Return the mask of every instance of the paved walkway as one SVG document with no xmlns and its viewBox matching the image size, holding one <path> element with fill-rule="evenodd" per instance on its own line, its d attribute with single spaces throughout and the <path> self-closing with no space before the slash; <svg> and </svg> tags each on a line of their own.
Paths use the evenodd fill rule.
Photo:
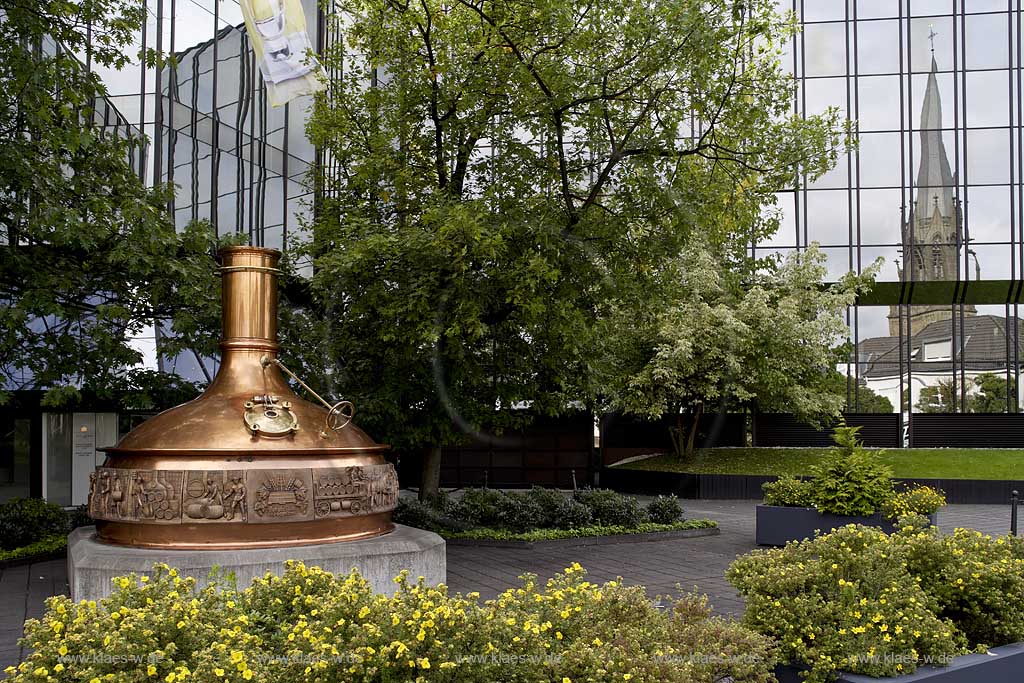
<svg viewBox="0 0 1024 683">
<path fill-rule="evenodd" d="M 676 593 L 676 585 L 706 593 L 717 612 L 739 616 L 743 602 L 722 576 L 726 568 L 736 556 L 754 548 L 754 501 L 685 501 L 686 515 L 691 518 L 706 517 L 718 521 L 722 533 L 716 536 L 653 542 L 579 547 L 563 549 L 522 549 L 452 546 L 448 548 L 448 582 L 452 590 L 460 592 L 479 591 L 484 598 L 493 597 L 503 589 L 516 584 L 519 574 L 532 572 L 544 579 L 578 561 L 588 570 L 591 580 L 602 582 L 621 576 L 627 583 L 645 585 L 650 596 Z M 20 660 L 22 654 L 17 644 L 24 619 L 42 616 L 44 597 L 67 592 L 66 561 L 55 560 L 0 570 L 0 670 Z M 994 534 L 1006 534 L 1009 529 L 1009 506 L 973 505 L 950 505 L 940 513 L 939 526 L 947 532 L 957 527 L 968 527 Z"/>
</svg>

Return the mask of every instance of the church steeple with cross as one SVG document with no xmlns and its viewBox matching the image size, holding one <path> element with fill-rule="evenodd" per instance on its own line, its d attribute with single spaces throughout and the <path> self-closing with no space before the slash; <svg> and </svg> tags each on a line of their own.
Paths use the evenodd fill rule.
<svg viewBox="0 0 1024 683">
<path fill-rule="evenodd" d="M 931 29 L 929 36 L 932 46 L 932 57 L 920 119 L 919 149 L 920 163 L 914 188 L 915 196 L 906 221 L 902 227 L 902 264 L 899 270 L 900 278 L 905 281 L 933 281 L 954 280 L 965 277 L 963 265 L 964 240 L 961 208 L 956 197 L 956 177 L 951 170 L 949 159 L 942 136 L 942 106 L 937 77 L 938 68 L 934 53 L 934 41 L 937 34 Z M 911 320 L 915 330 L 935 320 L 948 319 L 951 315 L 949 306 L 916 306 L 911 308 Z M 889 318 L 890 336 L 899 334 L 898 311 L 896 307 L 891 307 Z M 975 308 L 965 307 L 965 315 L 975 315 Z"/>
</svg>

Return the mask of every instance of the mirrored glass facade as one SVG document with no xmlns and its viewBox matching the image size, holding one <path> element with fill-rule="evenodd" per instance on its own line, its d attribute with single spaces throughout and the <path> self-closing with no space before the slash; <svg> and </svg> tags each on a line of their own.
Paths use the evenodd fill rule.
<svg viewBox="0 0 1024 683">
<path fill-rule="evenodd" d="M 816 241 L 826 250 L 831 278 L 869 267 L 880 256 L 884 260 L 875 291 L 848 314 L 854 347 L 848 364 L 850 411 L 860 409 L 854 388 L 858 382 L 889 398 L 894 410 L 956 412 L 973 409 L 979 375 L 997 375 L 1002 384 L 1000 410 L 1018 411 L 1021 356 L 1018 339 L 1018 293 L 1024 244 L 1021 222 L 1022 193 L 1021 2 L 989 0 L 781 0 L 780 9 L 796 13 L 804 29 L 787 47 L 786 66 L 800 83 L 793 110 L 808 115 L 834 105 L 858 125 L 859 145 L 832 172 L 780 195 L 785 227 L 768 243 L 752 245 L 757 254 L 803 248 Z M 942 385 L 950 397 L 937 406 L 922 400 L 922 389 Z"/>
<path fill-rule="evenodd" d="M 835 105 L 858 126 L 859 143 L 829 174 L 779 194 L 783 228 L 769 240 L 749 247 L 760 256 L 819 243 L 827 255 L 830 279 L 883 258 L 878 287 L 849 313 L 853 349 L 848 362 L 850 411 L 860 410 L 856 384 L 863 384 L 888 398 L 895 411 L 917 412 L 922 390 L 943 384 L 952 398 L 943 409 L 969 411 L 979 374 L 1001 378 L 1003 410 L 1019 411 L 1021 351 L 1018 336 L 1024 241 L 1022 223 L 1024 159 L 1022 84 L 1021 0 L 779 0 L 778 9 L 795 14 L 803 29 L 787 46 L 784 65 L 799 82 L 793 110 L 805 116 Z M 244 29 L 239 5 L 232 0 L 148 0 L 148 29 L 128 51 L 150 46 L 176 57 L 172 67 L 105 74 L 115 107 L 152 140 L 142 171 L 155 182 L 171 182 L 179 189 L 171 207 L 179 225 L 209 219 L 220 233 L 243 232 L 256 244 L 285 249 L 315 205 L 308 172 L 318 157 L 304 135 L 308 101 L 299 100 L 284 108 L 270 108 Z M 303 1 L 313 44 L 320 48 L 336 37 L 312 0 Z"/>
</svg>

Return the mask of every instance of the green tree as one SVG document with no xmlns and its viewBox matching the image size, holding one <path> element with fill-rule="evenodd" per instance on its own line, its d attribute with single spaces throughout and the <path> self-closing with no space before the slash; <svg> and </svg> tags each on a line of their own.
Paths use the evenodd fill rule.
<svg viewBox="0 0 1024 683">
<path fill-rule="evenodd" d="M 846 374 L 836 371 L 829 374 L 828 385 L 828 390 L 833 393 L 840 394 L 848 397 L 845 410 L 849 412 L 868 413 L 891 413 L 895 411 L 889 399 L 878 394 L 863 383 L 858 383 L 853 377 L 848 381 Z"/>
<path fill-rule="evenodd" d="M 968 380 L 968 386 L 964 404 L 967 409 L 963 412 L 980 413 L 1001 413 L 1007 411 L 1007 384 L 1005 376 L 989 373 L 982 373 Z M 941 380 L 935 385 L 922 388 L 915 409 L 923 413 L 948 413 L 961 412 L 960 393 L 959 385 L 954 383 L 953 379 Z M 1011 388 L 1015 384 L 1011 380 Z"/>
<path fill-rule="evenodd" d="M 971 380 L 974 390 L 968 397 L 969 411 L 979 413 L 1002 413 L 1007 411 L 1008 384 L 1005 376 L 989 373 L 983 373 L 976 376 Z M 1011 379 L 1009 385 L 1011 396 L 1016 393 L 1015 382 Z"/>
<path fill-rule="evenodd" d="M 924 387 L 920 390 L 918 402 L 914 405 L 916 412 L 925 413 L 947 413 L 958 412 L 959 395 L 954 389 L 952 380 L 939 380 L 937 384 Z"/>
<path fill-rule="evenodd" d="M 115 134 L 101 128 L 96 106 L 107 91 L 86 63 L 121 68 L 130 60 L 121 50 L 144 24 L 145 6 L 125 0 L 81 0 L 77 2 L 0 0 L 0 173 L 0 372 L 7 386 L 19 386 L 21 376 L 30 376 L 30 388 L 48 388 L 47 401 L 60 402 L 87 388 L 100 396 L 135 391 L 143 404 L 153 400 L 153 376 L 123 371 L 141 359 L 127 339 L 155 321 L 168 321 L 187 334 L 201 352 L 209 352 L 216 326 L 210 323 L 216 304 L 215 264 L 209 255 L 215 245 L 207 226 L 196 225 L 179 235 L 166 209 L 168 188 L 148 189 L 128 160 L 144 140 Z M 158 57 L 151 53 L 142 56 L 152 65 Z"/>
<path fill-rule="evenodd" d="M 642 309 L 672 293 L 672 265 L 686 243 L 699 234 L 731 263 L 745 264 L 743 246 L 778 229 L 774 190 L 790 187 L 803 172 L 814 178 L 833 165 L 847 133 L 835 109 L 804 119 L 789 114 L 795 86 L 780 64 L 780 48 L 795 29 L 794 21 L 776 15 L 771 0 L 675 0 L 583 2 L 579 0 L 417 0 L 342 0 L 346 40 L 329 48 L 323 58 L 332 76 L 328 91 L 318 98 L 308 131 L 330 162 L 320 179 L 324 193 L 313 229 L 314 295 L 331 323 L 324 332 L 326 355 L 339 367 L 330 390 L 354 398 L 370 431 L 402 449 L 428 449 L 422 495 L 436 488 L 440 447 L 477 430 L 496 430 L 516 422 L 516 405 L 549 414 L 596 405 L 602 392 L 596 363 L 604 346 L 602 320 L 618 310 Z"/>
<path fill-rule="evenodd" d="M 651 416 L 679 415 L 678 432 L 686 437 L 677 450 L 686 457 L 693 453 L 700 417 L 707 406 L 773 412 L 789 412 L 812 422 L 839 415 L 846 402 L 845 382 L 840 390 L 834 380 L 835 368 L 849 350 L 839 343 L 849 334 L 842 314 L 868 286 L 878 268 L 877 263 L 860 276 L 848 275 L 832 287 L 824 288 L 825 257 L 815 244 L 805 251 L 794 253 L 781 262 L 765 262 L 759 271 L 742 280 L 711 248 L 695 248 L 684 254 L 679 265 L 680 288 L 671 301 L 642 327 L 630 326 L 633 312 L 623 308 L 605 321 L 609 368 L 607 386 L 611 387 L 610 402 L 628 412 Z"/>
</svg>

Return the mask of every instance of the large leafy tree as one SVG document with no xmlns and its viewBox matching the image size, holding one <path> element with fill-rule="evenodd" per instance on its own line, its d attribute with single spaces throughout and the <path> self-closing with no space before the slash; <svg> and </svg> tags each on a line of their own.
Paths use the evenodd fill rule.
<svg viewBox="0 0 1024 683">
<path fill-rule="evenodd" d="M 845 384 L 841 390 L 833 380 L 836 365 L 847 355 L 844 313 L 869 284 L 878 264 L 859 276 L 849 275 L 830 287 L 822 285 L 826 272 L 824 257 L 816 245 L 778 261 L 764 262 L 760 270 L 746 274 L 731 267 L 711 248 L 695 243 L 679 260 L 676 279 L 679 289 L 665 306 L 659 305 L 638 324 L 634 309 L 621 308 L 604 321 L 609 395 L 612 404 L 634 413 L 654 417 L 676 415 L 681 453 L 692 454 L 701 413 L 729 408 L 791 413 L 812 421 L 837 416 L 846 404 Z"/>
<path fill-rule="evenodd" d="M 52 404 L 88 388 L 100 396 L 136 394 L 143 404 L 159 402 L 161 379 L 143 371 L 124 372 L 142 358 L 127 340 L 153 322 L 176 323 L 206 353 L 213 335 L 209 314 L 215 290 L 214 262 L 209 256 L 214 241 L 205 225 L 196 225 L 179 235 L 166 209 L 168 188 L 149 189 L 128 160 L 145 141 L 138 135 L 113 133 L 100 127 L 97 110 L 107 92 L 89 64 L 120 68 L 130 61 L 121 49 L 144 24 L 145 6 L 125 0 L 0 0 L 0 373 L 7 388 L 44 388 Z M 141 55 L 152 63 L 157 55 Z"/>
<path fill-rule="evenodd" d="M 329 90 L 318 100 L 308 132 L 328 160 L 321 179 L 324 196 L 313 231 L 314 291 L 330 322 L 323 330 L 335 391 L 357 400 L 364 426 L 400 448 L 431 447 L 424 492 L 436 485 L 438 447 L 471 432 L 509 425 L 516 405 L 547 413 L 596 404 L 602 392 L 595 365 L 602 348 L 605 316 L 662 301 L 675 289 L 670 277 L 677 256 L 694 236 L 716 246 L 723 259 L 746 266 L 742 246 L 777 230 L 773 192 L 829 168 L 844 140 L 844 129 L 834 110 L 803 120 L 789 114 L 795 87 L 780 65 L 780 47 L 796 24 L 776 15 L 771 0 L 609 0 L 598 3 L 576 0 L 343 0 L 337 4 L 345 36 L 323 56 L 331 76 Z"/>
</svg>

